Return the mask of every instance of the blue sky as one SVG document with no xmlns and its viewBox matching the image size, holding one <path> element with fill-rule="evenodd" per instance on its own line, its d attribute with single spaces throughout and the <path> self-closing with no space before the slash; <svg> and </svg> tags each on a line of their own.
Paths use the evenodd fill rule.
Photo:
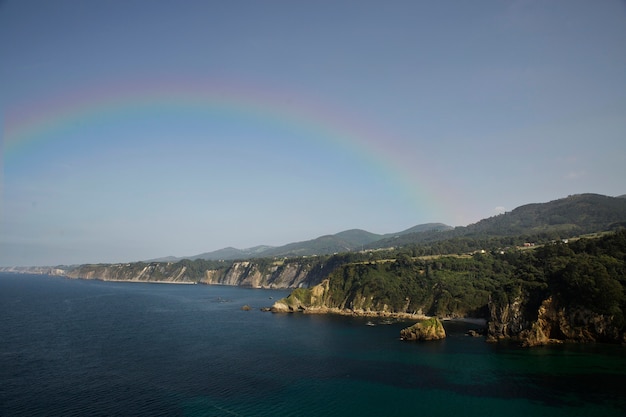
<svg viewBox="0 0 626 417">
<path fill-rule="evenodd" d="M 50 265 L 95 262 L 124 262 L 170 255 L 192 255 L 229 246 L 244 248 L 261 244 L 282 245 L 356 227 L 383 234 L 430 222 L 465 225 L 527 203 L 548 201 L 585 191 L 615 196 L 626 193 L 626 4 L 622 1 L 275 1 L 9 1 L 0 2 L 0 103 L 2 110 L 2 188 L 0 238 L 0 265 Z"/>
</svg>

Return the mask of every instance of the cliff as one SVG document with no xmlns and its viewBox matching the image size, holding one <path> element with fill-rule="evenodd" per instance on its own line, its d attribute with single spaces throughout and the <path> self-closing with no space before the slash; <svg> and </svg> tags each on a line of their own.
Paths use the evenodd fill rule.
<svg viewBox="0 0 626 417">
<path fill-rule="evenodd" d="M 311 271 L 312 267 L 311 263 L 275 263 L 265 268 L 258 263 L 245 261 L 246 262 L 234 262 L 231 267 L 221 270 L 217 269 L 205 271 L 204 277 L 200 282 L 208 284 L 214 284 L 240 286 L 258 288 L 296 288 L 302 286 L 308 286 L 313 278 Z"/>
<path fill-rule="evenodd" d="M 0 267 L 0 272 L 12 273 L 23 274 L 44 275 L 61 276 L 65 276 L 67 271 L 67 267 L 57 266 L 59 267 L 53 267 L 45 266 L 43 267 Z"/>
<path fill-rule="evenodd" d="M 626 292 L 624 288 L 626 281 L 626 230 L 594 238 L 582 239 L 567 243 L 557 242 L 528 250 L 519 249 L 462 256 L 420 257 L 399 256 L 395 259 L 376 260 L 347 263 L 335 269 L 317 286 L 295 290 L 290 296 L 275 303 L 273 311 L 303 311 L 307 313 L 327 312 L 356 315 L 384 315 L 407 316 L 421 314 L 442 318 L 451 317 L 474 317 L 487 319 L 487 337 L 489 341 L 514 340 L 526 346 L 531 346 L 568 341 L 575 342 L 593 342 L 626 343 Z"/>
<path fill-rule="evenodd" d="M 567 306 L 565 302 L 553 296 L 549 296 L 541 304 L 532 316 L 523 313 L 523 300 L 517 299 L 511 303 L 503 306 L 490 305 L 491 316 L 488 323 L 487 336 L 487 341 L 494 342 L 502 340 L 514 340 L 527 347 L 537 346 L 567 342 L 585 343 L 590 342 L 626 343 L 626 333 L 621 325 L 621 317 L 614 315 L 598 313 L 582 306 Z"/>
<path fill-rule="evenodd" d="M 307 289 L 301 288 L 294 290 L 289 296 L 275 302 L 271 309 L 272 312 L 289 312 L 304 311 L 308 310 L 312 312 L 316 311 L 321 312 L 327 312 L 334 307 L 326 305 L 329 292 L 329 280 L 325 279 L 321 283 Z"/>
<path fill-rule="evenodd" d="M 519 339 L 520 333 L 524 330 L 530 328 L 532 321 L 532 307 L 528 309 L 528 295 L 519 293 L 514 296 L 511 300 L 498 298 L 498 293 L 489 296 L 488 310 L 489 314 L 487 320 L 487 340 L 491 342 L 508 339 Z"/>
<path fill-rule="evenodd" d="M 267 260 L 232 262 L 183 261 L 173 263 L 155 262 L 151 263 L 111 264 L 83 265 L 65 270 L 62 275 L 72 278 L 91 279 L 97 279 L 110 281 L 145 282 L 197 283 L 238 286 L 258 288 L 291 288 L 306 287 L 318 283 L 322 277 L 335 267 L 333 263 L 314 260 L 284 261 L 271 261 Z"/>
<path fill-rule="evenodd" d="M 270 310 L 276 313 L 284 313 L 303 312 L 309 314 L 333 314 L 368 317 L 391 317 L 411 319 L 427 319 L 428 317 L 422 314 L 421 310 L 418 312 L 410 312 L 405 309 L 401 311 L 393 309 L 387 304 L 375 302 L 372 304 L 372 300 L 362 296 L 357 298 L 348 296 L 338 302 L 334 301 L 335 294 L 332 289 L 332 278 L 326 278 L 321 283 L 308 288 L 299 288 L 294 290 L 289 296 L 279 300 L 274 303 Z"/>
<path fill-rule="evenodd" d="M 175 283 L 195 283 L 186 274 L 187 267 L 183 266 L 174 266 L 168 263 L 154 263 L 152 264 L 122 264 L 100 265 L 83 265 L 66 271 L 64 275 L 70 278 L 91 279 L 96 279 L 108 281 L 143 282 L 161 282 L 165 281 Z"/>
</svg>

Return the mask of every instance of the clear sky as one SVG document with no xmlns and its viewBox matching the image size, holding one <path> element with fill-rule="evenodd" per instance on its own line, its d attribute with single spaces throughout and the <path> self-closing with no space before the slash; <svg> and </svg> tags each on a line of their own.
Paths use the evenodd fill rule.
<svg viewBox="0 0 626 417">
<path fill-rule="evenodd" d="M 231 246 L 245 248 L 261 244 L 280 245 L 356 228 L 378 233 L 396 232 L 426 222 L 466 225 L 527 203 L 545 202 L 577 193 L 590 192 L 615 196 L 626 193 L 626 3 L 617 0 L 431 1 L 308 1 L 10 0 L 0 2 L 0 103 L 2 110 L 2 187 L 0 237 L 0 265 L 46 265 L 144 260 L 168 255 L 187 256 Z"/>
</svg>

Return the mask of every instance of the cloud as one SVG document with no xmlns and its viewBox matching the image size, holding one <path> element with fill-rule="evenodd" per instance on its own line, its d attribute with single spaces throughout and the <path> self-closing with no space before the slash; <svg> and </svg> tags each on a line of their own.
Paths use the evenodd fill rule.
<svg viewBox="0 0 626 417">
<path fill-rule="evenodd" d="M 501 206 L 496 206 L 494 210 L 496 214 L 504 214 L 506 211 L 505 207 Z"/>
</svg>

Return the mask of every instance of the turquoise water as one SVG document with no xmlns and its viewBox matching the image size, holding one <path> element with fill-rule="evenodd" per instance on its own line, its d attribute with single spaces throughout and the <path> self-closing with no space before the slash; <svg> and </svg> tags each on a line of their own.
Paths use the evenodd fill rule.
<svg viewBox="0 0 626 417">
<path fill-rule="evenodd" d="M 469 324 L 445 323 L 449 337 L 442 341 L 415 344 L 399 341 L 399 330 L 412 323 L 366 325 L 365 319 L 332 316 L 284 315 L 260 312 L 259 307 L 268 306 L 288 292 L 199 285 L 140 284 L 69 280 L 55 277 L 0 274 L 0 415 L 176 415 L 199 416 L 503 416 L 626 416 L 626 347 L 599 345 L 575 345 L 529 349 L 487 344 L 481 339 L 464 336 Z M 250 311 L 240 310 L 245 303 L 255 308 Z"/>
</svg>

